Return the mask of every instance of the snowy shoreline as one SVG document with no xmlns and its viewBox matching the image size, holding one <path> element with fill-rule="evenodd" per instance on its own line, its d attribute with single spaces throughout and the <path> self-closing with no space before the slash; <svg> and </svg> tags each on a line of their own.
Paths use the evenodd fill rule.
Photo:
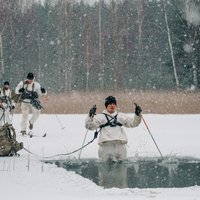
<svg viewBox="0 0 200 200">
<path fill-rule="evenodd" d="M 86 115 L 57 115 L 66 129 L 62 129 L 60 125 L 56 119 L 55 115 L 41 115 L 34 128 L 34 134 L 38 136 L 33 138 L 23 137 L 20 134 L 17 134 L 17 140 L 24 143 L 25 148 L 42 157 L 37 157 L 30 154 L 23 150 L 19 152 L 21 157 L 0 157 L 0 171 L 1 177 L 0 181 L 1 195 L 4 199 L 9 200 L 14 198 L 18 200 L 29 199 L 49 200 L 54 199 L 62 200 L 67 199 L 130 199 L 155 199 L 163 200 L 167 199 L 174 200 L 182 199 L 195 200 L 199 199 L 200 193 L 200 186 L 195 186 L 184 188 L 169 188 L 143 189 L 133 188 L 119 189 L 115 188 L 109 189 L 104 189 L 91 181 L 78 175 L 75 173 L 56 166 L 51 164 L 43 164 L 40 160 L 45 156 L 51 156 L 60 153 L 69 152 L 80 147 L 86 132 L 84 126 L 84 122 Z M 200 158 L 199 131 L 199 123 L 200 115 L 157 115 L 150 114 L 144 116 L 152 133 L 160 148 L 164 156 L 169 155 L 178 156 L 190 156 Z M 140 156 L 159 156 L 159 155 L 144 125 L 142 123 L 138 128 L 132 129 L 126 129 L 129 140 L 127 148 L 129 158 L 136 155 Z M 98 149 L 97 140 L 96 140 L 82 151 L 82 158 L 97 158 L 97 151 Z M 19 133 L 19 127 L 21 114 L 14 116 L 13 123 L 17 133 Z M 86 142 L 91 140 L 93 136 L 93 132 L 88 132 Z M 78 158 L 78 153 L 70 157 L 72 158 Z M 48 133 L 45 138 L 41 137 L 44 133 Z"/>
</svg>

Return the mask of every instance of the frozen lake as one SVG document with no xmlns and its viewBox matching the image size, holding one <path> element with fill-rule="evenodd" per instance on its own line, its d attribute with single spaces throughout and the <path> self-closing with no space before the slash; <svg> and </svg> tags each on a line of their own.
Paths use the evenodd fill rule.
<svg viewBox="0 0 200 200">
<path fill-rule="evenodd" d="M 52 160 L 55 162 L 60 160 L 69 161 L 66 165 L 67 170 L 54 164 L 44 164 L 43 157 L 51 157 L 57 154 L 61 154 L 71 152 L 81 147 L 83 140 L 86 134 L 86 143 L 92 140 L 94 132 L 88 132 L 87 135 L 84 126 L 84 122 L 86 115 L 56 115 L 41 115 L 34 127 L 33 133 L 36 137 L 23 137 L 19 134 L 20 128 L 21 115 L 14 115 L 13 122 L 15 128 L 17 132 L 17 140 L 24 143 L 25 148 L 29 150 L 35 154 L 33 155 L 23 150 L 19 152 L 21 157 L 0 157 L 0 169 L 1 177 L 0 181 L 1 191 L 1 198 L 8 200 L 28 200 L 45 200 L 43 199 L 53 200 L 57 199 L 62 200 L 70 199 L 77 200 L 103 200 L 122 200 L 147 200 L 151 199 L 160 200 L 177 200 L 181 199 L 188 200 L 198 200 L 200 195 L 200 189 L 199 182 L 200 172 L 198 160 L 200 157 L 200 142 L 199 125 L 200 115 L 155 115 L 149 114 L 144 116 L 153 135 L 164 157 L 176 158 L 189 158 L 189 160 L 179 160 L 178 164 L 173 162 L 168 166 L 162 166 L 162 162 L 156 163 L 154 158 L 160 156 L 156 148 L 143 123 L 139 127 L 132 129 L 126 129 L 127 134 L 129 141 L 127 147 L 129 162 L 122 165 L 105 166 L 104 171 L 102 171 L 98 162 L 98 145 L 96 140 L 82 150 L 81 163 L 77 162 L 80 153 L 78 152 L 69 156 L 59 156 L 49 159 L 45 159 L 45 161 Z M 108 184 L 115 182 L 110 178 L 115 172 L 116 184 L 118 183 L 117 177 L 126 181 L 113 188 L 109 188 L 115 186 Z M 58 117 L 64 128 L 63 130 L 56 117 Z M 64 162 L 57 162 L 60 166 Z M 191 187 L 183 187 L 186 184 Z M 42 136 L 46 133 L 46 138 Z M 121 189 L 118 187 L 126 187 Z"/>
</svg>

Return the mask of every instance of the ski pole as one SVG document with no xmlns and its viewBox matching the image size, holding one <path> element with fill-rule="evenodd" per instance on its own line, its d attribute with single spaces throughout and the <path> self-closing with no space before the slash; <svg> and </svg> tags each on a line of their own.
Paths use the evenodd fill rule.
<svg viewBox="0 0 200 200">
<path fill-rule="evenodd" d="M 62 124 L 60 120 L 56 114 L 55 113 L 56 118 L 59 123 L 61 127 L 61 129 L 65 129 L 65 128 Z"/>
<path fill-rule="evenodd" d="M 4 112 L 4 110 L 0 119 L 0 122 L 2 120 L 5 114 Z"/>
<path fill-rule="evenodd" d="M 83 145 L 84 146 L 87 135 L 88 131 L 88 129 L 85 134 L 85 135 L 84 139 L 82 143 L 81 150 L 80 150 L 78 159 L 80 160 L 81 155 L 83 147 L 82 149 Z"/>
<path fill-rule="evenodd" d="M 157 148 L 157 150 L 158 150 L 160 155 L 163 161 L 164 158 L 155 140 L 146 122 L 143 117 L 142 115 L 142 119 L 151 137 L 154 143 Z"/>
<path fill-rule="evenodd" d="M 83 147 L 85 143 L 85 141 L 87 136 L 88 130 L 87 130 L 85 134 L 85 135 L 82 145 L 79 155 L 79 159 L 78 157 L 79 161 L 80 159 Z M 91 120 L 89 125 L 90 127 L 92 120 L 93 122 L 93 116 L 94 118 L 95 113 L 91 115 Z M 92 106 L 96 108 L 96 105 Z M 95 109 L 95 111 L 96 111 L 96 110 Z"/>
</svg>

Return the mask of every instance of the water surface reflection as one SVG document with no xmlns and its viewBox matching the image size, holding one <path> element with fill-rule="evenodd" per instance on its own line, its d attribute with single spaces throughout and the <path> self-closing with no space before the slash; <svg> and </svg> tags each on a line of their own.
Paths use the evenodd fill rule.
<svg viewBox="0 0 200 200">
<path fill-rule="evenodd" d="M 95 159 L 87 159 L 79 161 L 77 160 L 67 160 L 47 161 L 56 164 L 57 166 L 65 168 L 67 170 L 74 171 L 84 177 L 89 179 L 97 184 L 106 188 L 110 188 L 114 187 L 121 188 L 136 188 L 134 187 L 143 188 L 154 188 L 163 187 L 167 188 L 172 187 L 185 187 L 197 185 L 200 185 L 200 161 L 196 159 L 188 158 L 186 159 L 180 158 L 173 161 L 167 160 L 168 161 L 159 162 L 155 159 L 144 159 L 146 158 L 135 161 L 130 159 L 123 162 L 113 163 L 115 162 L 102 163 Z"/>
</svg>

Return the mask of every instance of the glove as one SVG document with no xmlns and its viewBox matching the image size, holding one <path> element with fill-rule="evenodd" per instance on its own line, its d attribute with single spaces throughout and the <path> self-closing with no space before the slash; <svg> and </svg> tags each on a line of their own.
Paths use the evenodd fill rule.
<svg viewBox="0 0 200 200">
<path fill-rule="evenodd" d="M 90 110 L 89 113 L 89 117 L 93 117 L 96 113 L 97 108 L 95 104 Z"/>
<path fill-rule="evenodd" d="M 9 107 L 9 111 L 11 112 L 14 108 L 15 110 L 15 105 L 14 107 L 13 105 Z"/>
<path fill-rule="evenodd" d="M 95 131 L 94 136 L 95 140 L 98 136 L 98 132 L 96 131 Z"/>
<path fill-rule="evenodd" d="M 24 88 L 20 88 L 19 91 L 19 93 L 24 93 L 25 91 L 25 89 Z"/>
<path fill-rule="evenodd" d="M 141 107 L 139 106 L 135 103 L 134 102 L 135 106 L 135 114 L 138 116 L 140 116 L 142 111 Z"/>
<path fill-rule="evenodd" d="M 46 91 L 45 89 L 41 87 L 41 91 L 43 94 L 47 92 Z"/>
</svg>

